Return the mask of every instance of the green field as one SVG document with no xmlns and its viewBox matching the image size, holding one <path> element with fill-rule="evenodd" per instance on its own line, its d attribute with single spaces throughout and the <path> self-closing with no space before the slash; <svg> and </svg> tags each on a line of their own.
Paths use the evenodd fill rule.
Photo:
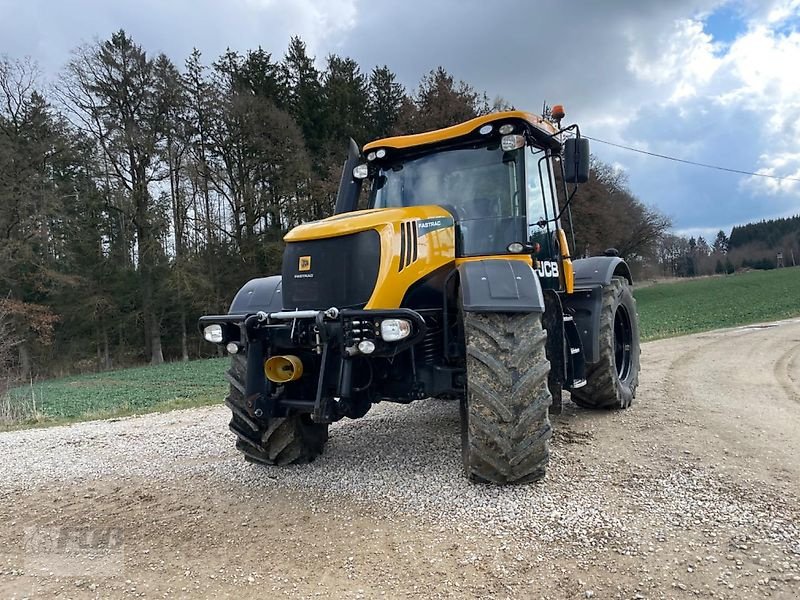
<svg viewBox="0 0 800 600">
<path fill-rule="evenodd" d="M 670 283 L 655 284 L 635 291 L 640 317 L 642 339 L 650 340 L 734 326 L 781 319 L 800 315 L 800 266 L 769 271 L 759 271 Z"/>
<path fill-rule="evenodd" d="M 0 428 L 50 424 L 174 409 L 221 402 L 228 388 L 223 375 L 228 359 L 212 359 L 165 364 L 157 367 L 142 367 L 45 381 L 14 389 L 10 398 L 1 399 L 7 410 L 0 412 Z M 773 320 L 800 315 L 800 267 L 762 272 L 756 272 L 654 285 L 636 290 L 643 339 L 649 340 L 732 326 Z M 16 417 L 9 419 L 10 407 L 16 409 Z"/>
<path fill-rule="evenodd" d="M 10 398 L 2 399 L 6 410 L 2 411 L 7 417 L 12 404 L 18 416 L 13 425 L 0 421 L 0 429 L 12 426 L 43 425 L 95 418 L 102 418 L 174 409 L 221 402 L 227 392 L 227 383 L 223 375 L 229 359 L 209 359 L 165 364 L 153 367 L 141 367 L 48 380 L 16 388 L 10 394 Z"/>
</svg>

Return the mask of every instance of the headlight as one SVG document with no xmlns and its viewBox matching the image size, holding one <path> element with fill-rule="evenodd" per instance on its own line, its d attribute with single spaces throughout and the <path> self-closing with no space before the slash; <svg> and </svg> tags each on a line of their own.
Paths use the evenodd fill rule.
<svg viewBox="0 0 800 600">
<path fill-rule="evenodd" d="M 508 152 L 523 147 L 525 144 L 525 138 L 521 135 L 506 135 L 501 138 L 501 146 L 502 150 Z"/>
<path fill-rule="evenodd" d="M 353 177 L 356 179 L 365 179 L 368 175 L 368 166 L 365 164 L 360 164 L 355 166 L 353 170 Z"/>
<path fill-rule="evenodd" d="M 222 326 L 218 324 L 212 324 L 205 327 L 203 331 L 204 338 L 208 341 L 212 343 L 222 343 L 224 338 Z"/>
<path fill-rule="evenodd" d="M 362 340 L 358 345 L 358 350 L 364 354 L 370 354 L 374 352 L 376 348 L 376 346 L 374 342 L 370 340 Z"/>
<path fill-rule="evenodd" d="M 381 336 L 384 341 L 391 342 L 403 339 L 409 336 L 411 332 L 411 325 L 410 321 L 403 319 L 386 319 L 381 322 Z"/>
</svg>

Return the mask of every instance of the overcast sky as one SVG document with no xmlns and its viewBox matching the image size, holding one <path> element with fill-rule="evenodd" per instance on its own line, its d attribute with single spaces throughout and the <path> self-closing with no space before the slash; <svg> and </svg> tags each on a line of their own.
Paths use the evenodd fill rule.
<svg viewBox="0 0 800 600">
<path fill-rule="evenodd" d="M 325 0 L 0 0 L 0 54 L 35 59 L 52 79 L 68 60 L 70 49 L 123 28 L 150 52 L 164 52 L 180 64 L 196 45 L 209 63 L 228 47 L 239 50 L 261 46 L 281 58 L 291 35 L 301 35 L 321 65 L 330 52 L 354 57 L 365 70 L 387 63 L 411 91 L 424 73 L 439 65 L 493 97 L 500 96 L 518 108 L 539 112 L 543 102 L 564 104 L 569 122 L 577 121 L 586 135 L 684 159 L 800 179 L 800 0 L 655 0 L 553 1 L 413 0 L 395 1 Z M 800 183 L 737 175 L 678 164 L 595 143 L 591 149 L 600 159 L 625 169 L 634 194 L 669 215 L 680 232 L 704 234 L 739 223 L 800 213 Z"/>
</svg>

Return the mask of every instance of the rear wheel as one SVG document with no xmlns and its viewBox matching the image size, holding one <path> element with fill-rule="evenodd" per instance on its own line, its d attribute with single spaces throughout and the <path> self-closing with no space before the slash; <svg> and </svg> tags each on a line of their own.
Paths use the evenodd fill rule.
<svg viewBox="0 0 800 600">
<path fill-rule="evenodd" d="M 544 476 L 549 457 L 549 442 L 552 432 L 548 414 L 551 398 L 548 388 L 549 363 L 545 356 L 546 333 L 542 327 L 540 314 L 491 314 L 465 313 L 463 318 L 466 341 L 467 392 L 461 403 L 462 425 L 462 454 L 466 475 L 474 481 L 502 484 L 536 481 Z"/>
<path fill-rule="evenodd" d="M 248 414 L 245 402 L 245 386 L 246 358 L 241 355 L 234 355 L 227 377 L 231 385 L 229 395 L 225 402 L 232 412 L 232 418 L 229 425 L 232 432 L 237 436 L 236 447 L 249 462 L 270 465 L 285 465 L 311 462 L 321 454 L 328 437 L 328 425 L 314 423 L 308 414 L 297 414 L 285 418 L 257 419 Z"/>
<path fill-rule="evenodd" d="M 572 401 L 583 408 L 626 408 L 630 406 L 636 393 L 640 366 L 639 324 L 636 303 L 627 280 L 615 277 L 603 290 L 599 338 L 600 354 L 597 363 L 587 365 L 587 385 L 571 392 Z"/>
</svg>

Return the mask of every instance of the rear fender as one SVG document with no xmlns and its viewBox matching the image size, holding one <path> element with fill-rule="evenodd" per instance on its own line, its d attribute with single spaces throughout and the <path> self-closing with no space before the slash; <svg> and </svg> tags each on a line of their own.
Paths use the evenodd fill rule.
<svg viewBox="0 0 800 600">
<path fill-rule="evenodd" d="M 582 342 L 585 358 L 588 364 L 596 363 L 599 359 L 599 335 L 603 288 L 611 283 L 613 277 L 622 277 L 632 284 L 630 269 L 623 259 L 617 257 L 600 256 L 574 260 L 574 293 L 562 295 L 562 303 L 566 312 L 573 315 Z"/>
<path fill-rule="evenodd" d="M 480 313 L 493 312 L 515 313 L 520 312 L 544 312 L 545 305 L 541 287 L 538 278 L 529 264 L 520 260 L 489 259 L 462 263 L 458 268 L 460 283 L 462 305 L 465 312 L 476 312 Z"/>
<path fill-rule="evenodd" d="M 583 259 L 578 259 L 573 261 L 574 278 L 574 286 L 576 289 L 598 285 L 604 286 L 609 284 L 614 276 L 624 277 L 632 286 L 632 278 L 630 270 L 627 264 L 622 258 L 605 256 L 597 256 Z"/>
</svg>

